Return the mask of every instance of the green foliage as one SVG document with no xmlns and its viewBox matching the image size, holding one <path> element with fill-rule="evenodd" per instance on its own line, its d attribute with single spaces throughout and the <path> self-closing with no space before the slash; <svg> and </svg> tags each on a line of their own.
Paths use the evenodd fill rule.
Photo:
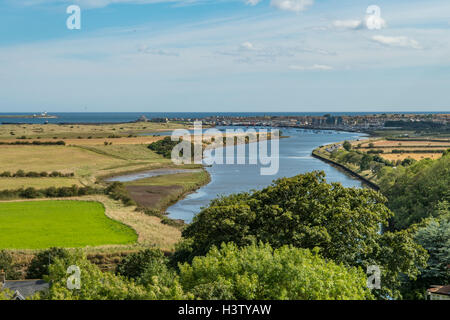
<svg viewBox="0 0 450 320">
<path fill-rule="evenodd" d="M 203 209 L 183 231 L 183 237 L 188 239 L 174 256 L 177 258 L 191 260 L 195 256 L 204 255 L 213 246 L 219 246 L 223 242 L 233 242 L 239 246 L 245 246 L 260 241 L 271 244 L 275 249 L 285 245 L 311 249 L 318 247 L 323 257 L 348 266 L 360 266 L 364 268 L 375 264 L 385 271 L 384 283 L 389 285 L 379 292 L 380 296 L 398 296 L 399 274 L 404 273 L 412 277 L 417 275 L 419 266 L 425 265 L 426 252 L 413 241 L 411 232 L 379 234 L 380 225 L 387 226 L 391 213 L 384 204 L 386 200 L 381 194 L 370 189 L 346 188 L 339 183 L 327 184 L 323 172 L 313 172 L 294 177 L 276 180 L 272 185 L 260 191 L 238 194 L 213 200 L 208 208 Z M 400 263 L 394 262 L 400 257 L 404 260 Z"/>
<path fill-rule="evenodd" d="M 13 258 L 11 254 L 8 251 L 4 250 L 0 250 L 0 271 L 3 270 L 6 274 L 8 280 L 13 280 L 17 279 L 20 275 L 18 271 L 17 271 L 13 262 Z"/>
<path fill-rule="evenodd" d="M 317 254 L 305 249 L 300 249 L 289 246 L 284 246 L 275 250 L 269 245 L 262 244 L 239 248 L 234 243 L 222 244 L 221 249 L 213 247 L 205 257 L 195 257 L 191 265 L 186 263 L 180 266 L 180 278 L 184 289 L 193 293 L 196 298 L 203 299 L 242 299 L 249 300 L 276 299 L 315 300 L 346 299 L 373 299 L 370 291 L 366 286 L 366 277 L 362 269 L 352 268 L 346 268 L 331 261 L 326 261 Z"/>
<path fill-rule="evenodd" d="M 134 253 L 130 254 L 123 259 L 116 267 L 116 273 L 124 276 L 129 278 L 138 279 L 148 267 L 159 266 L 163 265 L 167 263 L 167 259 L 162 251 L 158 249 L 147 249 Z"/>
<path fill-rule="evenodd" d="M 81 196 L 85 195 L 98 194 L 104 194 L 104 190 L 99 188 L 94 188 L 89 186 L 83 187 L 79 187 L 75 185 L 70 186 L 72 187 L 51 187 L 43 189 L 36 189 L 32 187 L 29 187 L 25 189 L 22 188 L 13 190 L 8 189 L 4 190 L 0 190 L 0 199 L 10 199 L 23 198 L 27 199 L 42 198 L 69 197 Z"/>
<path fill-rule="evenodd" d="M 68 257 L 69 253 L 66 249 L 53 247 L 46 250 L 40 251 L 32 260 L 27 270 L 27 279 L 41 279 L 45 276 L 49 274 L 49 266 L 56 261 L 55 260 L 59 258 L 63 259 Z"/>
<path fill-rule="evenodd" d="M 437 160 L 423 160 L 415 163 L 407 167 L 399 167 L 396 169 L 384 170 L 381 176 L 380 187 L 382 192 L 388 199 L 388 207 L 395 212 L 391 225 L 391 230 L 397 230 L 406 228 L 415 223 L 419 223 L 422 219 L 435 216 L 438 212 L 437 207 L 439 203 L 445 201 L 450 202 L 450 155 Z"/>
<path fill-rule="evenodd" d="M 166 287 L 160 284 L 156 275 L 152 283 L 145 286 L 138 284 L 132 279 L 127 279 L 126 277 L 108 272 L 103 272 L 95 265 L 89 262 L 85 256 L 80 252 L 76 252 L 63 259 L 56 259 L 49 269 L 49 276 L 45 278 L 51 285 L 49 291 L 38 294 L 35 298 L 39 299 L 62 300 L 130 300 L 153 299 L 182 299 L 187 298 L 178 282 L 174 281 L 172 287 Z M 70 274 L 67 274 L 67 268 L 72 265 L 79 266 L 81 273 L 80 277 L 81 283 L 80 289 L 67 289 L 67 282 Z"/>
<path fill-rule="evenodd" d="M 163 156 L 164 158 L 171 159 L 171 155 L 173 148 L 180 142 L 176 141 L 172 141 L 170 136 L 169 138 L 169 136 L 161 140 L 152 143 L 147 147 L 151 150 Z M 193 157 L 194 153 L 194 145 L 195 144 L 191 143 L 191 157 Z"/>
<path fill-rule="evenodd" d="M 415 236 L 415 240 L 427 250 L 429 257 L 426 268 L 422 269 L 420 275 L 416 281 L 407 281 L 403 289 L 405 296 L 411 299 L 425 299 L 426 295 L 426 290 L 433 285 L 440 284 L 450 284 L 450 270 L 448 266 L 450 265 L 450 212 L 448 204 L 442 204 L 439 218 L 431 218 L 426 220 L 418 230 Z"/>
<path fill-rule="evenodd" d="M 137 204 L 131 199 L 131 198 L 128 193 L 124 184 L 116 181 L 111 184 L 107 187 L 105 193 L 115 200 L 121 200 L 124 205 L 129 206 Z"/>
<path fill-rule="evenodd" d="M 350 151 L 352 148 L 352 146 L 350 142 L 349 141 L 345 141 L 343 144 L 343 148 L 347 151 Z"/>
<path fill-rule="evenodd" d="M 371 155 L 367 154 L 364 154 L 362 158 L 360 163 L 360 167 L 361 171 L 363 171 L 368 170 L 373 159 Z"/>
<path fill-rule="evenodd" d="M 11 299 L 11 297 L 15 294 L 10 291 L 11 290 L 4 289 L 2 290 L 0 290 L 0 301 L 12 300 Z"/>
<path fill-rule="evenodd" d="M 0 145 L 39 145 L 46 146 L 59 145 L 63 146 L 65 145 L 65 141 L 61 140 L 62 141 L 31 141 L 33 142 L 27 141 L 18 141 L 10 142 L 0 141 Z M 21 137 L 17 139 L 26 139 L 25 135 Z"/>
</svg>

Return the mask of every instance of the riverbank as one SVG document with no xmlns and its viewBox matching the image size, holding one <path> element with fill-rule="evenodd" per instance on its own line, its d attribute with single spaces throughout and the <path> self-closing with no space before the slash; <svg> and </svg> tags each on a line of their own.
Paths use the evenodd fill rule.
<svg viewBox="0 0 450 320">
<path fill-rule="evenodd" d="M 355 177 L 371 188 L 378 191 L 380 189 L 378 185 L 364 177 L 348 167 L 337 162 L 324 155 L 319 153 L 317 148 L 312 152 L 312 156 L 340 169 L 347 174 L 351 176 Z"/>
</svg>

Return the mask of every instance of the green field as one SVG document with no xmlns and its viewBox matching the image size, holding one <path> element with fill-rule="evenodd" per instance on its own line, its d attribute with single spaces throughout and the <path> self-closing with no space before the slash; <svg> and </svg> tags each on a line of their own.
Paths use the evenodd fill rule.
<svg viewBox="0 0 450 320">
<path fill-rule="evenodd" d="M 51 247 L 76 247 L 95 246 L 113 244 L 130 244 L 136 242 L 137 236 L 133 229 L 109 218 L 105 214 L 105 210 L 102 204 L 97 202 L 81 201 L 26 201 L 24 202 L 6 202 L 0 203 L 0 249 L 41 249 Z"/>
</svg>

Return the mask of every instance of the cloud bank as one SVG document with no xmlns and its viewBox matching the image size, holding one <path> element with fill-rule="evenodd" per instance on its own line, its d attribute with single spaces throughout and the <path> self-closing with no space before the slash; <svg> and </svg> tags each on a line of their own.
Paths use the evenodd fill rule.
<svg viewBox="0 0 450 320">
<path fill-rule="evenodd" d="M 298 12 L 306 10 L 308 7 L 314 4 L 314 0 L 271 0 L 271 6 L 275 7 L 281 10 L 288 11 Z"/>
</svg>

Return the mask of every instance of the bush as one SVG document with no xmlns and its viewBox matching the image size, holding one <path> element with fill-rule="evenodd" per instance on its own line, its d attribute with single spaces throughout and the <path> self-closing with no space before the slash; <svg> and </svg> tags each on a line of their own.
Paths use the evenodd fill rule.
<svg viewBox="0 0 450 320">
<path fill-rule="evenodd" d="M 10 280 L 16 280 L 19 278 L 20 274 L 16 269 L 14 264 L 13 263 L 13 258 L 11 254 L 5 250 L 0 250 L 0 271 L 3 270 L 6 274 L 7 279 Z"/>
<path fill-rule="evenodd" d="M 345 141 L 343 144 L 343 148 L 347 151 L 350 151 L 352 148 L 352 146 L 350 142 L 349 141 Z"/>
<path fill-rule="evenodd" d="M 5 177 L 10 177 L 13 175 L 8 171 L 6 171 L 0 174 L 2 175 L 0 176 Z"/>
<path fill-rule="evenodd" d="M 55 247 L 40 252 L 33 258 L 27 270 L 27 279 L 43 279 L 45 275 L 49 275 L 49 266 L 58 258 L 64 259 L 68 257 L 70 253 L 66 249 L 60 248 L 56 248 Z"/>
<path fill-rule="evenodd" d="M 171 137 L 166 137 L 163 139 L 152 143 L 147 147 L 151 150 L 161 155 L 165 158 L 171 159 L 171 154 L 173 149 L 179 142 L 171 140 Z M 194 155 L 194 145 L 195 144 L 191 143 L 191 159 Z"/>
<path fill-rule="evenodd" d="M 19 170 L 13 175 L 16 177 L 25 177 L 25 172 L 23 170 Z"/>
<path fill-rule="evenodd" d="M 142 276 L 145 270 L 149 267 L 156 268 L 159 266 L 165 265 L 168 261 L 161 250 L 157 249 L 147 249 L 131 254 L 122 259 L 122 261 L 117 265 L 116 269 L 116 273 L 120 275 L 124 276 L 128 278 L 137 279 Z"/>
<path fill-rule="evenodd" d="M 108 195 L 115 200 L 121 200 L 124 205 L 128 206 L 135 205 L 135 203 L 128 194 L 124 184 L 116 181 L 111 184 L 107 187 L 105 191 L 107 195 Z"/>
</svg>

